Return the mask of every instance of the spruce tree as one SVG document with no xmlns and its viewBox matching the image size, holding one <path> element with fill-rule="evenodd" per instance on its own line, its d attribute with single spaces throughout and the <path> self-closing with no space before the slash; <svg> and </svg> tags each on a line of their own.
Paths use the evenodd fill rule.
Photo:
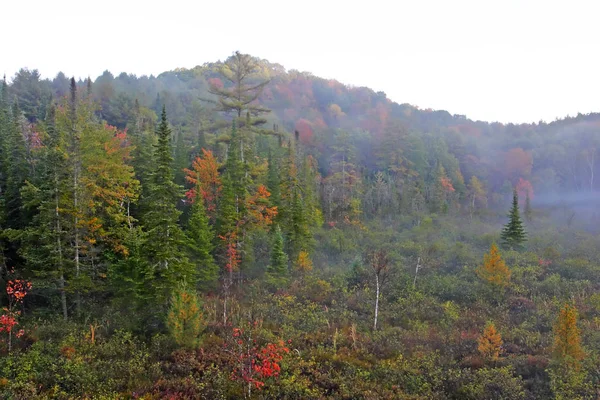
<svg viewBox="0 0 600 400">
<path fill-rule="evenodd" d="M 7 152 L 6 157 L 7 167 L 6 186 L 6 190 L 4 194 L 7 227 L 17 229 L 23 227 L 25 224 L 20 191 L 29 175 L 29 167 L 27 163 L 27 154 L 26 143 L 21 128 L 21 120 L 24 118 L 19 107 L 16 103 L 13 106 L 13 114 L 9 126 L 9 135 L 7 139 L 6 148 Z"/>
<path fill-rule="evenodd" d="M 511 209 L 508 215 L 509 221 L 504 227 L 501 234 L 502 243 L 504 248 L 518 250 L 522 249 L 526 240 L 526 233 L 520 216 L 518 200 L 518 194 L 515 188 L 513 191 L 513 200 Z"/>
<path fill-rule="evenodd" d="M 273 235 L 273 244 L 270 258 L 270 262 L 267 268 L 267 276 L 270 283 L 275 287 L 279 287 L 285 284 L 288 276 L 288 257 L 284 250 L 284 242 L 282 233 L 280 227 L 277 226 Z"/>
<path fill-rule="evenodd" d="M 212 254 L 214 234 L 212 228 L 209 224 L 209 220 L 201 197 L 199 195 L 193 204 L 186 234 L 188 238 L 188 247 L 190 251 L 190 259 L 196 266 L 197 281 L 198 285 L 201 289 L 207 289 L 214 288 L 218 278 L 218 268 L 214 261 Z"/>
<path fill-rule="evenodd" d="M 166 111 L 163 107 L 160 121 L 156 131 L 157 137 L 154 153 L 155 168 L 151 175 L 148 190 L 148 197 L 144 199 L 146 212 L 143 219 L 147 230 L 147 238 L 145 250 L 149 258 L 149 266 L 148 277 L 151 281 L 154 296 L 159 300 L 166 300 L 174 288 L 182 281 L 193 282 L 195 278 L 194 268 L 189 262 L 182 249 L 185 242 L 185 237 L 177 222 L 181 213 L 176 206 L 183 197 L 183 188 L 174 182 L 173 163 L 171 144 L 171 132 L 167 120 Z"/>
</svg>

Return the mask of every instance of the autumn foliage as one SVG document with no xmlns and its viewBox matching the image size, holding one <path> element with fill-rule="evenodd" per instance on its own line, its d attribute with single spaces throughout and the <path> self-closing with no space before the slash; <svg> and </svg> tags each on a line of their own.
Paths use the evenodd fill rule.
<svg viewBox="0 0 600 400">
<path fill-rule="evenodd" d="M 29 290 L 31 290 L 32 284 L 28 281 L 17 279 L 7 281 L 6 291 L 9 299 L 8 307 L 3 307 L 4 314 L 0 316 L 0 332 L 6 332 L 7 336 L 7 340 L 6 340 L 8 351 L 11 352 L 12 342 L 12 333 L 16 325 L 18 325 L 18 318 L 21 313 L 17 308 L 23 301 Z M 23 330 L 19 330 L 16 334 L 17 338 L 22 336 L 25 332 Z"/>
<path fill-rule="evenodd" d="M 578 311 L 574 305 L 566 303 L 561 310 L 558 318 L 554 327 L 554 338 L 553 353 L 556 360 L 562 364 L 574 369 L 580 368 L 580 363 L 585 354 L 581 346 L 580 332 L 577 325 Z"/>
<path fill-rule="evenodd" d="M 501 288 L 508 286 L 511 275 L 511 271 L 506 265 L 495 243 L 490 247 L 490 252 L 484 255 L 484 261 L 483 265 L 479 266 L 476 271 L 477 274 L 480 278 L 494 287 Z"/>
<path fill-rule="evenodd" d="M 186 181 L 192 185 L 192 188 L 186 193 L 186 197 L 193 203 L 199 194 L 202 198 L 208 215 L 211 220 L 214 220 L 217 207 L 217 203 L 221 193 L 222 187 L 222 182 L 218 170 L 218 163 L 212 152 L 203 148 L 203 155 L 197 157 L 193 160 L 191 169 L 184 169 L 186 176 Z"/>
<path fill-rule="evenodd" d="M 493 323 L 488 323 L 485 328 L 482 335 L 478 339 L 478 351 L 484 358 L 492 361 L 496 361 L 499 357 L 501 349 L 503 342 L 500 333 L 498 333 Z"/>
</svg>

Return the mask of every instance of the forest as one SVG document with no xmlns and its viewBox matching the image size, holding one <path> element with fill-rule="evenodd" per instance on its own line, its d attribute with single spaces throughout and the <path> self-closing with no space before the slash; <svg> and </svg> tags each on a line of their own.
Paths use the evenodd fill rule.
<svg viewBox="0 0 600 400">
<path fill-rule="evenodd" d="M 26 67 L 0 83 L 0 281 L 2 308 L 0 319 L 0 397 L 7 399 L 511 399 L 597 399 L 600 395 L 600 124 L 600 114 L 584 114 L 530 124 L 505 124 L 470 120 L 465 116 L 390 101 L 385 93 L 338 83 L 235 51 L 227 60 L 150 76 L 106 72 L 94 79 L 75 80 L 60 72 L 51 80 Z"/>
</svg>

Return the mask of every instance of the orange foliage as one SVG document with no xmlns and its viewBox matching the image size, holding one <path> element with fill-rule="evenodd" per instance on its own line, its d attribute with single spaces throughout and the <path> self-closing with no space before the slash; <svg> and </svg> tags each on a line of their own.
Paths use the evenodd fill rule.
<svg viewBox="0 0 600 400">
<path fill-rule="evenodd" d="M 451 193 L 455 191 L 455 189 L 453 186 L 451 179 L 447 177 L 441 177 L 440 180 L 440 182 L 445 191 Z"/>
<path fill-rule="evenodd" d="M 495 361 L 498 359 L 501 351 L 501 347 L 503 343 L 501 336 L 497 331 L 493 323 L 488 323 L 485 328 L 482 335 L 478 339 L 478 350 L 483 357 L 490 360 Z"/>
<path fill-rule="evenodd" d="M 483 280 L 496 287 L 500 287 L 502 288 L 508 286 L 510 280 L 511 272 L 503 260 L 495 243 L 491 247 L 489 253 L 484 255 L 484 261 L 483 265 L 479 266 L 476 271 L 477 275 Z"/>
<path fill-rule="evenodd" d="M 184 169 L 186 176 L 186 181 L 194 186 L 186 193 L 186 197 L 193 203 L 198 195 L 198 189 L 204 201 L 208 217 L 214 220 L 216 212 L 218 199 L 222 189 L 222 184 L 218 170 L 218 163 L 212 152 L 208 150 L 202 149 L 203 155 L 194 159 L 192 165 L 192 169 Z"/>
<path fill-rule="evenodd" d="M 256 193 L 248 199 L 246 205 L 249 215 L 250 220 L 258 227 L 265 227 L 272 224 L 273 220 L 278 213 L 277 206 L 269 207 L 269 198 L 271 194 L 264 185 L 260 185 L 257 189 Z"/>
</svg>

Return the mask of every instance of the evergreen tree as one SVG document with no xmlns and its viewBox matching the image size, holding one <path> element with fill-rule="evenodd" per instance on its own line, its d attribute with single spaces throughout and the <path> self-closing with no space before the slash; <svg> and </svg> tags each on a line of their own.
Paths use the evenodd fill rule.
<svg viewBox="0 0 600 400">
<path fill-rule="evenodd" d="M 26 225 L 25 217 L 22 208 L 23 204 L 20 191 L 25 182 L 29 176 L 29 167 L 27 163 L 27 151 L 26 144 L 21 127 L 23 116 L 17 103 L 13 104 L 13 112 L 9 127 L 9 135 L 6 142 L 6 148 L 7 152 L 6 157 L 7 168 L 6 179 L 6 189 L 4 194 L 5 202 L 6 220 L 8 228 L 18 229 Z"/>
<path fill-rule="evenodd" d="M 518 250 L 523 249 L 526 238 L 526 232 L 523 226 L 519 211 L 518 196 L 516 189 L 513 192 L 513 198 L 512 207 L 509 213 L 509 221 L 502 230 L 501 237 L 504 248 Z"/>
<path fill-rule="evenodd" d="M 203 289 L 214 288 L 218 278 L 218 268 L 214 261 L 212 254 L 214 235 L 212 228 L 209 224 L 209 220 L 201 196 L 198 196 L 193 203 L 187 231 L 188 245 L 191 255 L 190 259 L 196 266 L 196 270 L 198 286 Z"/>
<path fill-rule="evenodd" d="M 185 243 L 185 237 L 178 224 L 178 220 L 181 213 L 176 206 L 183 197 L 183 188 L 174 182 L 173 163 L 171 144 L 171 132 L 167 121 L 166 110 L 163 106 L 160 122 L 156 130 L 157 142 L 155 146 L 154 157 L 155 168 L 150 177 L 148 188 L 148 197 L 144 199 L 146 211 L 143 219 L 147 233 L 147 240 L 144 247 L 149 259 L 149 270 L 147 276 L 150 281 L 154 296 L 159 300 L 165 300 L 180 281 L 194 282 L 195 278 L 194 268 L 187 259 L 182 249 Z"/>
<path fill-rule="evenodd" d="M 276 287 L 280 287 L 286 282 L 288 275 L 288 258 L 284 250 L 284 245 L 283 236 L 280 227 L 277 226 L 273 234 L 273 242 L 270 259 L 270 262 L 267 268 L 267 276 L 270 283 Z"/>
</svg>

